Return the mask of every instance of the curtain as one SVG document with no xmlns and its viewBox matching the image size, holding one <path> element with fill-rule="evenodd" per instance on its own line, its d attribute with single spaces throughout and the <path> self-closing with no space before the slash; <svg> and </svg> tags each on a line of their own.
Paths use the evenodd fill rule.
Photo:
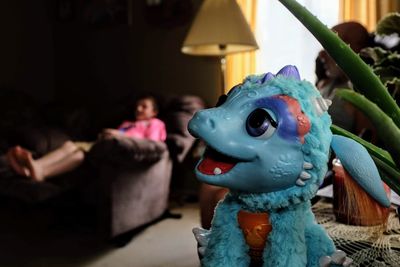
<svg viewBox="0 0 400 267">
<path fill-rule="evenodd" d="M 340 21 L 347 21 L 354 20 L 359 22 L 365 26 L 368 30 L 370 32 L 374 31 L 377 22 L 386 14 L 390 12 L 400 11 L 400 0 L 340 0 Z"/>
<path fill-rule="evenodd" d="M 241 82 L 244 78 L 246 76 L 255 72 L 255 52 L 247 52 L 231 55 L 226 56 L 226 84 L 224 89 L 226 93 L 235 85 Z M 242 10 L 242 11 L 248 22 L 252 31 L 254 32 L 256 21 L 256 14 L 257 0 L 237 0 L 238 3 Z"/>
</svg>

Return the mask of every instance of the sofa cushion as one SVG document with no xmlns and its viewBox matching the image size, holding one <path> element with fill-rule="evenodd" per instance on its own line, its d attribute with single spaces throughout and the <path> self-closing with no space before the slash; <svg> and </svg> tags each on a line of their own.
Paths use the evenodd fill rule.
<svg viewBox="0 0 400 267">
<path fill-rule="evenodd" d="M 34 152 L 34 157 L 38 157 L 42 156 L 55 149 L 61 146 L 65 142 L 71 139 L 62 131 L 54 128 L 44 127 L 26 127 L 28 128 L 19 129 L 16 133 L 14 138 L 18 140 L 17 144 Z"/>
<path fill-rule="evenodd" d="M 100 140 L 96 142 L 96 143 L 89 152 L 88 159 L 94 164 L 100 164 L 105 162 L 120 166 L 131 167 L 135 166 L 139 163 L 153 163 L 157 161 L 162 157 L 163 153 L 167 152 L 167 147 L 165 143 L 150 140 L 131 138 L 122 136 L 116 138 Z"/>
</svg>

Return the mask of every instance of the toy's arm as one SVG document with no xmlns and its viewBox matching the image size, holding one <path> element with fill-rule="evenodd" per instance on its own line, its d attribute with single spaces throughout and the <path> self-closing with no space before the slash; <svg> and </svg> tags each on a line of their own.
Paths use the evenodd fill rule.
<svg viewBox="0 0 400 267">
<path fill-rule="evenodd" d="M 228 194 L 223 201 L 218 204 L 215 213 L 212 224 L 208 242 L 204 252 L 204 256 L 201 262 L 203 267 L 223 267 L 230 266 L 245 267 L 249 266 L 250 259 L 247 253 L 248 251 L 248 247 L 245 242 L 242 232 L 238 225 L 237 214 L 240 209 L 239 205 L 231 199 L 230 195 Z"/>
<path fill-rule="evenodd" d="M 269 218 L 272 225 L 272 230 L 268 236 L 266 248 L 263 254 L 264 266 L 285 267 L 289 267 L 306 266 L 307 262 L 307 253 L 306 240 L 304 237 L 305 226 L 304 214 L 307 209 L 306 203 L 300 203 L 293 207 L 282 211 L 274 211 L 269 214 Z"/>
<path fill-rule="evenodd" d="M 337 157 L 341 162 L 344 167 L 355 181 L 373 198 L 384 207 L 390 207 L 390 201 L 387 196 L 385 191 L 378 171 L 376 166 L 368 152 L 362 145 L 352 139 L 343 136 L 333 135 L 331 146 Z"/>
<path fill-rule="evenodd" d="M 201 257 L 203 257 L 205 252 L 206 247 L 207 247 L 210 236 L 211 231 L 200 227 L 196 227 L 192 229 L 193 235 L 194 233 L 195 238 L 198 243 L 198 252 Z"/>
<path fill-rule="evenodd" d="M 307 266 L 318 266 L 322 267 L 339 266 L 349 266 L 353 262 L 351 258 L 346 257 L 346 253 L 342 251 L 336 249 L 334 244 L 331 238 L 327 234 L 323 227 L 316 222 L 314 215 L 309 208 L 306 214 L 306 224 L 305 235 L 307 247 Z"/>
<path fill-rule="evenodd" d="M 319 261 L 321 257 L 328 256 L 332 255 L 335 251 L 335 246 L 332 240 L 328 235 L 322 226 L 316 223 L 314 214 L 311 212 L 311 208 L 305 213 L 306 221 L 305 219 L 306 226 L 305 231 L 305 235 L 307 247 L 307 251 L 308 265 L 311 266 L 319 266 Z"/>
</svg>

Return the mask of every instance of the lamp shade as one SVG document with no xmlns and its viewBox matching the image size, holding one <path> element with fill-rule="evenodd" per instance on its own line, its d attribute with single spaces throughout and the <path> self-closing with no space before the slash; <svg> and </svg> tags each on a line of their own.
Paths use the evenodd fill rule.
<svg viewBox="0 0 400 267">
<path fill-rule="evenodd" d="M 182 47 L 181 51 L 186 54 L 195 55 L 223 56 L 232 53 L 243 52 L 258 49 L 258 46 L 249 26 L 236 0 L 205 0 L 196 16 Z"/>
</svg>

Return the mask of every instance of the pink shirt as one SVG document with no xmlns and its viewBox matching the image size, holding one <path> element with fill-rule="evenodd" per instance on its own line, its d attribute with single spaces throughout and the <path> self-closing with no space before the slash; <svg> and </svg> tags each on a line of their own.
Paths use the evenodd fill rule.
<svg viewBox="0 0 400 267">
<path fill-rule="evenodd" d="M 166 137 L 166 130 L 164 122 L 156 118 L 153 118 L 148 120 L 130 121 L 124 121 L 118 128 L 119 131 L 123 132 L 125 136 L 144 139 L 148 139 L 156 141 L 165 141 Z"/>
</svg>

